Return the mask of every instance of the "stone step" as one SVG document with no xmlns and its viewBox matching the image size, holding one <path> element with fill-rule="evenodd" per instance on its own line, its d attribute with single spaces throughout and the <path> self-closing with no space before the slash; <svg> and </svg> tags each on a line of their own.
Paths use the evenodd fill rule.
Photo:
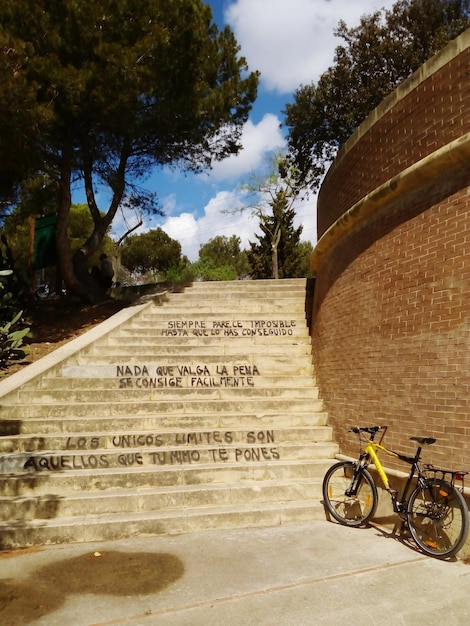
<svg viewBox="0 0 470 626">
<path fill-rule="evenodd" d="M 250 335 L 244 336 L 236 335 L 230 330 L 221 331 L 205 330 L 157 330 L 153 324 L 151 329 L 136 329 L 123 331 L 119 334 L 104 338 L 95 344 L 105 350 L 109 346 L 119 346 L 144 347 L 153 346 L 156 350 L 160 347 L 165 348 L 170 347 L 184 355 L 186 346 L 204 346 L 213 345 L 213 355 L 218 354 L 222 345 L 228 341 L 235 343 L 239 346 L 239 354 L 249 348 L 250 353 L 264 354 L 262 348 L 266 346 L 266 337 Z M 279 354 L 293 346 L 307 346 L 311 348 L 309 340 L 300 334 L 276 337 L 276 342 L 272 336 L 270 345 L 277 348 Z"/>
<path fill-rule="evenodd" d="M 220 360 L 221 356 L 231 358 L 240 354 L 241 344 L 237 341 L 224 343 L 219 349 L 214 348 L 213 344 L 205 344 L 199 343 L 195 345 L 187 344 L 183 347 L 184 342 L 170 344 L 166 343 L 158 346 L 158 355 L 162 358 L 168 355 L 185 355 L 188 360 L 197 356 L 201 358 L 217 355 Z M 137 356 L 134 346 L 107 345 L 95 344 L 87 349 L 84 355 L 100 356 L 104 350 L 107 358 L 115 360 L 127 360 L 131 357 L 137 357 L 141 363 L 155 359 L 156 347 L 144 345 Z M 287 351 L 293 359 L 305 356 L 311 357 L 311 343 L 306 340 L 301 342 L 293 342 L 282 345 L 252 345 L 246 352 L 246 359 L 254 358 L 259 354 L 278 356 L 286 355 Z"/>
<path fill-rule="evenodd" d="M 263 349 L 266 345 L 266 337 L 242 336 L 232 337 L 221 334 L 215 337 L 211 336 L 212 331 L 207 331 L 203 336 L 200 331 L 184 331 L 170 330 L 167 337 L 161 334 L 144 334 L 137 332 L 132 336 L 118 337 L 108 337 L 95 343 L 95 348 L 108 352 L 108 347 L 124 348 L 128 354 L 129 348 L 135 351 L 152 345 L 157 353 L 162 349 L 169 353 L 169 349 L 184 356 L 188 347 L 204 347 L 211 346 L 213 355 L 220 354 L 221 349 L 225 351 L 224 346 L 228 339 L 236 342 L 239 352 L 247 352 L 254 355 L 263 353 Z M 303 337 L 286 336 L 275 338 L 275 341 L 270 342 L 270 354 L 276 354 L 273 348 L 277 347 L 277 353 L 281 354 L 292 347 L 300 346 L 299 354 L 311 354 L 311 346 L 309 340 Z M 230 334 L 234 331 L 223 331 Z"/>
<path fill-rule="evenodd" d="M 25 524 L 0 524 L 0 543 L 3 549 L 48 544 L 104 541 L 135 536 L 185 533 L 214 528 L 240 528 L 270 526 L 291 523 L 303 523 L 316 519 L 325 519 L 324 507 L 316 500 L 309 501 L 303 500 L 281 504 L 277 503 L 242 504 L 222 507 L 203 507 L 157 512 L 128 513 L 99 516 L 85 516 L 78 518 L 56 518 L 52 520 L 33 520 Z"/>
<path fill-rule="evenodd" d="M 192 306 L 203 305 L 217 305 L 222 306 L 228 302 L 238 303 L 242 308 L 251 305 L 261 305 L 268 310 L 268 305 L 281 307 L 289 303 L 296 308 L 304 307 L 305 303 L 305 291 L 303 294 L 298 290 L 286 290 L 279 292 L 271 289 L 267 289 L 259 291 L 253 290 L 238 290 L 222 289 L 218 291 L 203 289 L 196 284 L 180 293 L 175 292 L 166 294 L 164 302 L 159 298 L 155 303 L 156 306 L 179 306 L 181 302 L 185 302 Z"/>
<path fill-rule="evenodd" d="M 241 484 L 277 480 L 297 480 L 300 484 L 304 479 L 321 478 L 331 464 L 331 458 L 283 461 L 282 459 L 268 462 L 245 461 L 235 462 L 224 461 L 208 463 L 184 463 L 175 458 L 168 458 L 168 464 L 147 466 L 125 465 L 115 468 L 99 468 L 99 459 L 93 460 L 89 454 L 87 463 L 96 467 L 50 470 L 45 468 L 41 471 L 31 470 L 17 474 L 12 473 L 7 480 L 0 481 L 0 497 L 38 496 L 63 497 L 71 493 L 103 492 L 112 489 L 132 489 L 139 490 L 155 486 L 164 487 L 187 485 L 196 485 L 200 487 L 202 498 L 208 485 L 220 484 L 228 487 Z"/>
<path fill-rule="evenodd" d="M 202 498 L 200 485 L 188 485 L 161 487 L 148 487 L 140 489 L 113 489 L 98 492 L 72 493 L 60 498 L 46 495 L 36 496 L 23 496 L 13 499 L 0 497 L 0 522 L 22 523 L 37 519 L 45 519 L 81 517 L 86 510 L 88 515 L 104 515 L 112 513 L 161 511 L 181 508 L 185 510 L 203 505 L 212 507 L 217 506 L 243 505 L 273 502 L 282 503 L 304 499 L 321 501 L 321 490 L 322 480 L 319 478 L 305 478 L 300 485 L 296 480 L 275 480 L 229 485 L 214 484 L 205 486 Z"/>
<path fill-rule="evenodd" d="M 306 329 L 307 325 L 303 308 L 289 306 L 271 305 L 264 310 L 261 303 L 253 304 L 242 309 L 235 303 L 226 302 L 223 306 L 200 305 L 195 303 L 194 308 L 182 302 L 178 305 L 160 307 L 150 306 L 142 310 L 139 315 L 134 316 L 129 324 L 129 328 L 133 328 L 148 325 L 152 320 L 157 324 L 167 326 L 173 323 L 183 326 L 182 322 L 205 322 L 206 327 L 223 328 L 272 328 L 283 327 L 291 329 Z M 235 323 L 241 322 L 239 326 Z"/>
<path fill-rule="evenodd" d="M 235 281 L 198 281 L 191 283 L 192 284 L 184 289 L 197 289 L 203 291 L 215 291 L 219 293 L 225 289 L 231 292 L 239 290 L 244 291 L 248 291 L 252 290 L 261 292 L 265 289 L 269 289 L 273 287 L 279 291 L 288 291 L 293 289 L 304 293 L 306 286 L 306 278 L 293 278 L 277 279 L 269 278 L 269 279 Z"/>
<path fill-rule="evenodd" d="M 71 402 L 66 405 L 55 402 L 51 403 L 42 403 L 40 396 L 37 403 L 2 404 L 2 419 L 12 420 L 18 420 L 48 416 L 62 419 L 66 417 L 72 417 L 76 418 L 93 416 L 112 417 L 165 415 L 189 415 L 202 414 L 219 416 L 223 414 L 233 414 L 238 412 L 244 414 L 251 412 L 256 422 L 258 417 L 268 414 L 298 412 L 311 414 L 323 411 L 323 403 L 320 399 L 276 398 L 241 398 L 237 396 L 230 400 L 212 398 L 204 400 L 200 399 L 171 400 L 165 399 L 116 402 Z"/>
<path fill-rule="evenodd" d="M 275 297 L 283 301 L 290 298 L 295 298 L 297 302 L 305 300 L 305 285 L 276 285 L 272 283 L 267 283 L 261 286 L 259 280 L 252 284 L 247 281 L 233 286 L 222 281 L 217 281 L 218 288 L 208 282 L 194 283 L 182 292 L 170 292 L 167 294 L 170 299 L 182 298 L 189 299 L 192 297 L 203 295 L 208 297 L 212 300 L 222 299 L 225 297 L 235 297 L 240 296 L 248 298 L 253 297 L 260 299 L 271 296 Z"/>
<path fill-rule="evenodd" d="M 226 307 L 224 311 L 218 309 L 213 312 L 207 312 L 203 315 L 199 315 L 199 307 L 182 310 L 178 309 L 178 316 L 176 320 L 169 302 L 162 306 L 151 305 L 143 308 L 128 321 L 131 328 L 142 323 L 147 323 L 153 318 L 156 322 L 181 321 L 195 321 L 207 324 L 226 322 L 244 322 L 251 327 L 262 327 L 267 326 L 274 327 L 287 324 L 286 328 L 306 328 L 305 311 L 300 307 L 296 307 L 293 311 L 292 306 L 286 307 L 286 314 L 280 317 L 278 313 L 273 313 L 268 306 L 261 317 L 249 307 L 242 311 L 232 306 Z"/>
<path fill-rule="evenodd" d="M 157 347 L 153 350 L 149 348 L 137 350 L 131 347 L 105 347 L 101 346 L 101 350 L 96 349 L 96 354 L 88 352 L 68 361 L 67 365 L 63 365 L 52 374 L 52 376 L 61 375 L 65 367 L 72 365 L 99 366 L 105 365 L 120 366 L 144 366 L 157 368 L 166 366 L 194 368 L 207 366 L 213 369 L 218 366 L 225 367 L 232 369 L 241 366 L 256 367 L 260 374 L 275 376 L 283 374 L 286 366 L 294 369 L 290 371 L 297 371 L 298 367 L 303 368 L 307 366 L 312 368 L 312 360 L 311 353 L 306 349 L 300 353 L 296 346 L 288 346 L 283 350 L 276 353 L 261 353 L 245 352 L 242 356 L 237 350 L 229 351 L 226 346 L 218 352 L 206 353 L 206 349 L 202 347 L 195 349 L 188 345 L 185 353 L 182 349 L 170 351 Z M 156 351 L 159 355 L 156 363 Z M 289 352 L 292 358 L 289 363 Z M 311 385 L 315 385 L 312 377 Z M 187 373 L 193 373 L 188 368 Z M 267 364 L 270 359 L 272 364 Z"/>
<path fill-rule="evenodd" d="M 249 291 L 250 289 L 258 293 L 262 292 L 265 289 L 270 289 L 274 287 L 277 291 L 286 291 L 295 290 L 302 294 L 305 293 L 306 283 L 306 278 L 284 278 L 280 280 L 276 279 L 244 280 L 245 281 L 208 281 L 194 282 L 187 289 L 206 291 L 219 293 L 225 289 L 231 292 L 236 291 Z"/>
<path fill-rule="evenodd" d="M 184 381 L 171 377 L 164 385 L 158 386 L 157 378 L 147 379 L 122 378 L 114 388 L 73 388 L 63 383 L 63 389 L 42 388 L 40 396 L 36 401 L 37 405 L 54 403 L 68 405 L 94 402 L 98 396 L 102 403 L 129 404 L 164 401 L 166 403 L 176 400 L 180 402 L 222 401 L 227 402 L 234 401 L 241 402 L 252 399 L 279 401 L 285 399 L 308 400 L 318 400 L 318 388 L 299 387 L 295 388 L 250 386 L 254 384 L 249 380 L 242 379 L 238 382 L 230 377 L 193 377 L 191 386 L 184 387 Z M 31 394 L 30 390 L 18 390 L 18 398 L 20 403 L 26 403 Z"/>
<path fill-rule="evenodd" d="M 252 283 L 249 287 L 246 283 L 233 286 L 226 284 L 225 286 L 221 280 L 219 289 L 207 282 L 194 283 L 186 288 L 182 291 L 170 291 L 165 294 L 170 300 L 183 298 L 187 300 L 202 295 L 213 301 L 222 300 L 225 298 L 231 298 L 242 297 L 249 300 L 252 297 L 260 299 L 274 297 L 281 301 L 287 300 L 294 297 L 297 302 L 305 300 L 305 285 L 285 285 L 279 286 L 267 283 L 257 288 Z"/>
<path fill-rule="evenodd" d="M 131 347 L 132 349 L 153 345 L 156 350 L 161 347 L 165 349 L 171 348 L 183 354 L 188 346 L 212 346 L 212 354 L 218 354 L 221 345 L 228 341 L 236 342 L 239 346 L 239 351 L 249 346 L 252 353 L 263 352 L 262 348 L 266 346 L 266 336 L 250 334 L 254 332 L 262 332 L 249 330 L 249 335 L 241 336 L 240 330 L 192 330 L 163 330 L 159 332 L 154 329 L 147 333 L 135 330 L 131 337 L 129 334 L 109 337 L 97 342 L 95 346 L 105 349 L 109 346 Z M 292 346 L 307 346 L 311 349 L 310 341 L 299 333 L 297 336 L 289 335 L 275 337 L 276 343 L 272 342 L 271 347 L 276 346 L 280 353 Z M 163 333 L 168 333 L 164 338 Z M 266 329 L 268 335 L 270 331 Z"/>
<path fill-rule="evenodd" d="M 242 304 L 242 300 L 228 300 L 221 303 L 217 302 L 213 304 L 202 304 L 199 302 L 195 302 L 193 307 L 187 301 L 175 302 L 171 301 L 164 309 L 166 315 L 172 314 L 175 319 L 179 319 L 182 316 L 188 319 L 192 316 L 199 318 L 207 316 L 216 315 L 220 317 L 225 317 L 234 311 L 235 307 L 238 311 L 238 317 L 243 318 L 248 312 L 262 320 L 267 313 L 270 318 L 274 316 L 279 319 L 296 319 L 301 320 L 304 315 L 304 310 L 303 305 L 286 303 L 280 303 L 275 299 L 270 302 L 260 302 L 258 297 L 247 303 Z M 155 315 L 160 309 L 156 307 Z"/>
<path fill-rule="evenodd" d="M 214 375 L 222 373 L 226 370 L 235 375 L 250 376 L 255 376 L 261 380 L 286 378 L 286 383 L 289 378 L 307 377 L 310 386 L 316 384 L 313 366 L 310 357 L 293 362 L 286 356 L 277 359 L 260 357 L 256 357 L 256 364 L 249 362 L 243 357 L 222 361 L 219 356 L 204 358 L 203 365 L 199 359 L 186 360 L 178 356 L 172 355 L 163 361 L 156 361 L 155 357 L 150 361 L 137 362 L 133 359 L 134 363 L 130 364 L 114 363 L 104 357 L 102 363 L 97 363 L 95 357 L 86 364 L 74 365 L 65 365 L 60 368 L 60 372 L 55 372 L 42 377 L 40 381 L 47 381 L 54 378 L 91 379 L 100 378 L 104 379 L 120 377 L 124 375 L 140 376 L 144 373 L 142 368 L 146 368 L 148 374 L 161 376 L 188 375 L 199 375 L 204 374 Z"/>
<path fill-rule="evenodd" d="M 44 391 L 93 390 L 104 393 L 129 391 L 129 398 L 132 398 L 131 390 L 151 388 L 165 388 L 173 385 L 180 389 L 193 389 L 199 387 L 214 387 L 243 389 L 248 387 L 260 391 L 260 395 L 264 395 L 264 389 L 274 388 L 278 389 L 307 390 L 318 398 L 318 389 L 312 385 L 312 377 L 304 374 L 267 376 L 261 375 L 257 368 L 248 368 L 244 366 L 228 367 L 224 366 L 212 367 L 206 365 L 197 367 L 141 366 L 110 366 L 96 367 L 76 366 L 62 368 L 62 377 L 45 377 L 36 382 L 35 389 Z M 30 392 L 31 388 L 23 387 L 18 395 L 18 399 Z"/>
<path fill-rule="evenodd" d="M 117 450 L 94 448 L 83 450 L 76 449 L 17 453 L 11 453 L 0 460 L 0 474 L 18 474 L 32 470 L 37 472 L 48 471 L 66 472 L 72 470 L 87 470 L 97 468 L 118 468 L 123 466 L 150 467 L 157 465 L 194 464 L 262 462 L 293 461 L 307 461 L 313 459 L 332 458 L 338 451 L 337 446 L 331 442 L 322 442 L 318 443 L 304 442 L 288 443 L 276 442 L 261 444 L 244 443 L 235 444 L 187 445 L 124 448 Z"/>
<path fill-rule="evenodd" d="M 303 413 L 291 411 L 286 414 L 269 413 L 258 415 L 254 423 L 252 414 L 237 412 L 215 415 L 204 413 L 192 415 L 179 414 L 165 415 L 157 414 L 142 416 L 131 415 L 106 417 L 86 415 L 80 418 L 63 416 L 59 418 L 49 416 L 36 418 L 0 420 L 0 441 L 8 441 L 9 436 L 37 437 L 40 442 L 44 436 L 61 434 L 79 436 L 107 432 L 112 436 L 117 433 L 134 432 L 148 432 L 152 433 L 173 432 L 177 428 L 181 432 L 191 433 L 196 432 L 222 432 L 242 429 L 247 432 L 265 430 L 312 428 L 320 427 L 330 435 L 331 431 L 326 425 L 327 414 L 323 412 L 314 413 L 307 411 Z M 315 430 L 315 438 L 319 436 Z"/>
<path fill-rule="evenodd" d="M 188 432 L 187 430 L 161 429 L 156 434 L 153 430 L 97 431 L 75 431 L 71 434 L 55 433 L 41 433 L 35 428 L 33 436 L 25 434 L 0 437 L 0 453 L 32 452 L 60 450 L 65 451 L 95 450 L 97 449 L 125 451 L 130 448 L 139 448 L 201 445 L 203 443 L 210 445 L 232 444 L 237 445 L 251 443 L 268 444 L 289 443 L 303 441 L 311 443 L 327 442 L 331 443 L 331 428 L 323 426 L 306 426 L 288 427 L 284 425 L 275 429 L 263 429 L 249 430 L 238 427 L 230 430 L 204 430 L 199 427 Z"/>
<path fill-rule="evenodd" d="M 219 313 L 226 310 L 232 310 L 235 306 L 240 312 L 247 311 L 261 313 L 266 313 L 272 315 L 280 311 L 289 311 L 298 313 L 300 315 L 304 309 L 304 302 L 299 301 L 299 297 L 285 298 L 280 298 L 279 295 L 267 294 L 248 294 L 246 297 L 242 294 L 227 295 L 216 297 L 212 294 L 200 294 L 188 292 L 185 294 L 180 294 L 172 295 L 164 305 L 166 310 L 183 310 L 187 313 L 192 308 L 193 312 L 202 313 Z"/>
<path fill-rule="evenodd" d="M 245 281 L 234 284 L 230 284 L 231 281 L 217 281 L 216 283 L 206 282 L 195 282 L 180 292 L 168 292 L 169 298 L 187 297 L 193 294 L 202 294 L 210 296 L 213 299 L 221 298 L 225 296 L 244 295 L 247 297 L 254 295 L 259 297 L 273 294 L 282 299 L 292 297 L 292 296 L 301 300 L 305 298 L 306 288 L 305 280 L 296 284 L 294 283 L 288 284 L 282 280 L 281 282 L 269 281 Z"/>
<path fill-rule="evenodd" d="M 158 368 L 162 368 L 161 373 L 166 374 L 165 368 L 192 367 L 198 367 L 202 365 L 212 368 L 227 366 L 232 368 L 236 366 L 251 367 L 255 366 L 264 376 L 287 375 L 309 375 L 311 379 L 311 384 L 315 384 L 315 378 L 312 360 L 310 353 L 299 358 L 293 359 L 289 356 L 289 351 L 283 350 L 282 354 L 274 355 L 259 354 L 255 355 L 250 355 L 238 353 L 222 360 L 219 354 L 204 355 L 194 354 L 190 357 L 185 354 L 176 354 L 166 355 L 164 359 L 157 360 L 154 353 L 147 358 L 141 356 L 142 350 L 132 357 L 127 358 L 124 363 L 116 357 L 111 358 L 103 353 L 106 348 L 102 348 L 102 354 L 90 355 L 80 354 L 74 359 L 75 363 L 61 366 L 60 370 L 46 372 L 42 378 L 50 378 L 63 375 L 68 375 L 73 367 L 86 367 L 93 376 L 97 375 L 102 372 L 105 377 L 117 372 L 117 367 L 129 365 L 141 367 L 145 365 L 148 369 L 156 372 Z"/>
</svg>

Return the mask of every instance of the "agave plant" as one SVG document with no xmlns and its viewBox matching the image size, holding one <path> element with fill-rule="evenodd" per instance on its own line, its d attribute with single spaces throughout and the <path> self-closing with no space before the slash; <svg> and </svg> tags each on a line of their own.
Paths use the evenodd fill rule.
<svg viewBox="0 0 470 626">
<path fill-rule="evenodd" d="M 21 321 L 23 310 L 14 313 L 12 319 L 4 323 L 0 327 L 0 369 L 4 369 L 8 361 L 15 360 L 19 360 L 25 357 L 27 353 L 27 349 L 23 347 L 24 338 L 30 334 L 30 328 L 26 327 L 18 329 L 13 328 Z M 13 274 L 12 269 L 4 269 L 0 271 L 0 308 L 5 310 L 11 307 L 12 295 L 10 292 L 3 293 L 4 287 L 1 278 Z"/>
</svg>

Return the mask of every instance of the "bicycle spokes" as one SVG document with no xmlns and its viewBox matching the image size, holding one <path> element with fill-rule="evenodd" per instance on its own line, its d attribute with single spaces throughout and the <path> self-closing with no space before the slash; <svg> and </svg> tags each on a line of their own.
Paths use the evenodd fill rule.
<svg viewBox="0 0 470 626">
<path fill-rule="evenodd" d="M 323 485 L 323 493 L 325 505 L 332 516 L 341 523 L 352 526 L 364 525 L 374 515 L 378 499 L 376 489 L 372 479 L 367 471 L 362 469 L 358 471 L 354 464 L 349 462 L 335 464 L 326 474 Z"/>
<path fill-rule="evenodd" d="M 433 481 L 426 481 L 424 486 L 415 490 L 410 499 L 408 511 L 408 520 L 411 532 L 418 545 L 427 552 L 439 556 L 445 556 L 455 553 L 461 546 L 462 534 L 465 523 L 465 510 L 462 505 L 460 495 L 451 485 L 439 480 Z"/>
</svg>

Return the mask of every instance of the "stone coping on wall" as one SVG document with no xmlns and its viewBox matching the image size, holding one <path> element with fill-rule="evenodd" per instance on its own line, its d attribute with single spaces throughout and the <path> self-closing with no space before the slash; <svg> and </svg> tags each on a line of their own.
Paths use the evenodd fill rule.
<svg viewBox="0 0 470 626">
<path fill-rule="evenodd" d="M 398 198 L 416 191 L 438 177 L 444 176 L 460 165 L 470 160 L 470 132 L 462 136 L 417 162 L 390 179 L 368 194 L 337 219 L 320 238 L 312 254 L 310 265 L 310 273 L 315 276 L 324 257 L 344 235 L 359 224 L 363 224 L 376 216 L 378 212 L 385 208 Z"/>
<path fill-rule="evenodd" d="M 440 70 L 453 59 L 470 47 L 470 27 L 459 36 L 453 40 L 441 51 L 431 58 L 413 73 L 409 78 L 404 81 L 372 111 L 366 119 L 355 131 L 342 147 L 327 172 L 324 181 L 331 177 L 341 161 L 347 154 L 376 123 L 384 116 L 399 102 L 415 89 L 420 84 L 428 79 L 434 74 Z"/>
</svg>

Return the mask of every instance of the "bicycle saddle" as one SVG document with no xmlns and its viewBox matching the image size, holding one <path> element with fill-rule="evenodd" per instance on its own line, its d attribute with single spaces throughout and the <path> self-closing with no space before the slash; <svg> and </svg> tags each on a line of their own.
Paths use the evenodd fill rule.
<svg viewBox="0 0 470 626">
<path fill-rule="evenodd" d="M 430 437 L 410 437 L 410 440 L 414 441 L 422 445 L 430 445 L 435 443 L 437 439 Z"/>
</svg>

